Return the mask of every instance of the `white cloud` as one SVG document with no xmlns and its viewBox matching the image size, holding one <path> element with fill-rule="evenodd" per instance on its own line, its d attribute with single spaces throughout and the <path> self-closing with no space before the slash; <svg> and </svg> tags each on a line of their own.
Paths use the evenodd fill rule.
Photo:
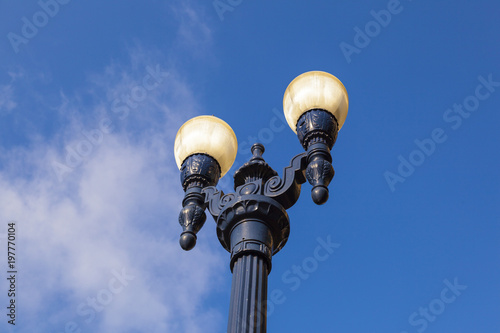
<svg viewBox="0 0 500 333">
<path fill-rule="evenodd" d="M 220 332 L 225 325 L 225 316 L 203 303 L 208 295 L 221 287 L 220 270 L 227 272 L 227 263 L 214 234 L 205 238 L 189 253 L 183 252 L 177 242 L 181 230 L 177 220 L 183 194 L 172 152 L 175 133 L 181 124 L 200 109 L 189 86 L 173 68 L 162 67 L 165 62 L 158 54 L 137 46 L 130 49 L 130 64 L 112 63 L 100 73 L 89 76 L 89 85 L 76 92 L 60 91 L 59 121 L 64 125 L 49 143 L 37 137 L 28 148 L 0 149 L 0 233 L 5 232 L 7 221 L 16 220 L 18 228 L 17 251 L 19 276 L 18 323 L 15 332 L 64 332 L 66 323 L 74 321 L 83 332 Z M 83 133 L 95 129 L 103 118 L 110 118 L 115 131 L 103 135 L 102 142 L 93 146 L 92 151 L 60 181 L 53 169 L 54 162 L 65 164 L 66 147 L 75 147 L 86 138 Z M 140 85 L 149 67 L 153 68 L 158 65 L 170 74 L 122 119 L 113 113 L 113 101 Z M 135 277 L 90 321 L 90 314 L 80 315 L 77 308 L 88 310 L 87 298 L 105 295 L 114 272 L 123 270 Z M 15 108 L 10 87 L 0 87 L 0 109 Z M 92 95 L 92 106 L 82 102 L 82 95 Z M 4 294 L 8 283 L 2 278 L 0 288 Z M 4 319 L 0 327 L 7 327 Z M 209 216 L 207 224 L 213 223 Z"/>
<path fill-rule="evenodd" d="M 179 22 L 180 21 L 178 34 L 180 40 L 190 45 L 196 45 L 198 48 L 200 45 L 209 46 L 212 42 L 212 32 L 206 21 L 206 13 L 200 11 L 195 9 L 190 5 L 184 3 L 179 7 L 173 9 L 177 14 Z"/>
<path fill-rule="evenodd" d="M 0 85 L 0 115 L 4 115 L 10 113 L 17 105 L 17 104 L 14 100 L 13 94 L 14 94 L 12 85 Z"/>
<path fill-rule="evenodd" d="M 1 221 L 17 220 L 18 229 L 18 256 L 20 279 L 19 285 L 21 310 L 20 332 L 46 332 L 54 330 L 63 331 L 66 322 L 73 321 L 93 332 L 145 330 L 149 332 L 172 331 L 167 328 L 178 327 L 178 331 L 201 332 L 205 324 L 198 320 L 204 316 L 213 317 L 212 310 L 201 308 L 202 300 L 210 291 L 212 283 L 217 284 L 217 278 L 214 273 L 223 263 L 222 258 L 214 253 L 215 242 L 200 244 L 198 249 L 192 253 L 182 253 L 176 240 L 181 230 L 176 220 L 182 196 L 180 192 L 170 190 L 179 188 L 177 171 L 172 168 L 157 168 L 161 164 L 169 164 L 168 160 L 158 156 L 155 149 L 145 143 L 134 145 L 126 143 L 117 135 L 109 138 L 107 145 L 103 145 L 92 159 L 82 169 L 76 180 L 68 180 L 68 186 L 61 186 L 50 172 L 38 175 L 33 180 L 7 179 L 2 173 L 0 180 Z M 87 297 L 95 297 L 101 289 L 107 288 L 113 270 L 123 269 L 135 277 L 125 289 L 88 325 L 84 321 L 89 317 L 76 314 L 77 306 L 86 302 Z M 49 160 L 30 161 L 39 154 L 26 152 L 22 158 L 43 168 Z M 218 326 L 220 318 L 216 316 L 213 328 Z"/>
</svg>

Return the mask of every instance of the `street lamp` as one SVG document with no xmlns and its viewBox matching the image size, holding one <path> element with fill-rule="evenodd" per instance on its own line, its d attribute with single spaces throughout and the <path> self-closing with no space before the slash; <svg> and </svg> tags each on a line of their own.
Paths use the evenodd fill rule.
<svg viewBox="0 0 500 333">
<path fill-rule="evenodd" d="M 176 162 L 181 172 L 181 182 L 185 193 L 179 218 L 183 231 L 180 237 L 180 245 L 185 250 L 191 250 L 196 244 L 196 235 L 206 220 L 205 211 L 207 207 L 217 224 L 217 236 L 223 247 L 231 254 L 230 267 L 233 274 L 228 327 L 227 333 L 266 332 L 267 308 L 267 277 L 271 269 L 272 256 L 283 248 L 289 236 L 289 218 L 286 210 L 295 204 L 299 197 L 302 184 L 307 180 L 312 186 L 311 195 L 314 202 L 320 206 L 328 200 L 328 186 L 334 175 L 330 151 L 336 140 L 338 131 L 344 123 L 348 109 L 348 97 L 344 85 L 333 75 L 318 71 L 311 71 L 298 76 L 290 83 L 285 92 L 283 102 L 285 117 L 290 127 L 297 135 L 305 151 L 292 158 L 281 177 L 263 160 L 264 146 L 258 143 L 252 145 L 252 158 L 234 173 L 234 193 L 225 194 L 215 187 L 219 180 L 231 167 L 236 157 L 237 147 L 236 136 L 228 124 L 215 116 L 201 116 L 190 119 L 180 128 L 176 136 L 174 149 Z"/>
</svg>

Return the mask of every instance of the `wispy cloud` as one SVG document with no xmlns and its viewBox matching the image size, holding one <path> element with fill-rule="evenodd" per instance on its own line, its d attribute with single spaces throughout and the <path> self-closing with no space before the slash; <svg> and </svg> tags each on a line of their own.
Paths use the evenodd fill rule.
<svg viewBox="0 0 500 333">
<path fill-rule="evenodd" d="M 2 204 L 1 221 L 17 220 L 18 226 L 18 265 L 22 281 L 19 287 L 19 300 L 22 316 L 19 320 L 23 332 L 62 330 L 69 320 L 95 332 L 121 331 L 126 332 L 136 329 L 158 332 L 176 326 L 183 329 L 186 325 L 192 326 L 191 332 L 201 331 L 201 325 L 194 313 L 212 315 L 209 311 L 198 308 L 211 288 L 208 282 L 218 284 L 214 271 L 223 264 L 220 257 L 214 254 L 215 244 L 200 244 L 200 250 L 189 255 L 180 251 L 177 241 L 179 232 L 176 220 L 181 194 L 170 189 L 178 187 L 176 170 L 161 165 L 168 165 L 168 158 L 161 157 L 153 142 L 127 143 L 118 135 L 114 135 L 74 180 L 61 185 L 54 179 L 49 170 L 41 171 L 50 159 L 51 151 L 47 149 L 47 157 L 40 159 L 39 151 L 19 153 L 19 158 L 39 167 L 37 176 L 31 180 L 11 178 L 0 174 L 0 200 Z M 105 310 L 97 314 L 97 320 L 87 324 L 84 317 L 77 314 L 78 304 L 87 302 L 87 297 L 95 297 L 99 290 L 106 287 L 113 270 L 123 269 L 136 278 Z"/>
<path fill-rule="evenodd" d="M 88 84 L 74 92 L 57 89 L 54 93 L 59 99 L 55 122 L 62 124 L 50 138 L 38 137 L 27 147 L 0 150 L 1 165 L 0 176 L 0 233 L 4 233 L 9 220 L 16 220 L 18 228 L 18 268 L 20 273 L 18 301 L 19 315 L 15 332 L 63 332 L 68 325 L 89 332 L 217 332 L 224 326 L 225 317 L 204 303 L 205 298 L 220 286 L 222 280 L 216 272 L 227 269 L 215 237 L 203 241 L 190 253 L 181 252 L 178 242 L 180 230 L 177 219 L 183 194 L 172 152 L 174 136 L 179 126 L 200 108 L 188 83 L 182 79 L 182 70 L 169 66 L 170 60 L 163 58 L 158 52 L 135 45 L 129 49 L 129 62 L 115 61 L 99 72 L 89 75 Z M 78 167 L 60 182 L 54 173 L 53 162 L 65 160 L 66 148 L 82 141 L 82 131 L 92 130 L 104 118 L 110 119 L 113 127 Z M 148 68 L 159 66 L 168 75 L 136 108 L 130 107 L 128 116 L 122 119 L 113 110 L 113 100 L 129 92 L 143 80 Z M 123 271 L 133 277 L 120 293 L 109 293 L 109 286 L 116 273 Z M 0 110 L 15 108 L 11 86 L 1 86 L 0 91 Z M 94 309 L 94 317 L 90 313 L 92 299 L 101 299 L 105 306 Z M 192 9 L 182 8 L 190 23 L 197 15 Z M 186 36 L 191 33 L 189 25 L 179 31 Z M 1 331 L 12 329 L 4 322 L 0 322 Z M 1 280 L 0 290 L 5 290 L 7 281 Z M 105 299 L 104 295 L 113 295 L 112 300 Z"/>
<path fill-rule="evenodd" d="M 14 99 L 14 94 L 12 85 L 0 85 L 0 115 L 4 115 L 11 112 L 17 105 L 17 104 Z"/>
<path fill-rule="evenodd" d="M 189 1 L 184 1 L 171 6 L 171 9 L 175 16 L 178 23 L 177 42 L 181 45 L 188 47 L 197 55 L 201 52 L 206 54 L 207 48 L 212 47 L 213 37 L 213 33 L 208 21 L 208 18 L 211 14 L 206 13 L 206 9 Z"/>
</svg>

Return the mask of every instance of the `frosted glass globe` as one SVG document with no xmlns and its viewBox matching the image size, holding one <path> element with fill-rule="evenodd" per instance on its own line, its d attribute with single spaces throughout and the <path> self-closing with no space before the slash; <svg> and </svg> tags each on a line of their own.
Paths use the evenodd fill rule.
<svg viewBox="0 0 500 333">
<path fill-rule="evenodd" d="M 231 127 L 224 121 L 214 116 L 198 116 L 185 122 L 178 131 L 175 139 L 174 152 L 176 163 L 179 169 L 180 169 L 184 160 L 190 155 L 200 153 L 206 154 L 214 158 L 219 164 L 221 168 L 221 177 L 225 175 L 229 170 L 234 162 L 237 151 L 237 139 L 235 134 Z"/>
<path fill-rule="evenodd" d="M 311 71 L 302 74 L 295 78 L 288 86 L 285 92 L 283 100 L 283 106 L 285 117 L 291 129 L 297 134 L 296 126 L 299 119 L 303 113 L 313 109 L 322 109 L 327 111 L 334 115 L 338 123 L 339 129 L 343 126 L 348 112 L 348 97 L 346 89 L 340 80 L 334 76 L 328 73 L 320 71 Z"/>
</svg>

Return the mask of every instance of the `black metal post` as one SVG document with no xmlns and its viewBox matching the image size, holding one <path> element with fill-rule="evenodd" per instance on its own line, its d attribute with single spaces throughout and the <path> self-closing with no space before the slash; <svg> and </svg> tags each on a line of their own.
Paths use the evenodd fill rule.
<svg viewBox="0 0 500 333">
<path fill-rule="evenodd" d="M 215 159 L 207 155 L 201 154 L 190 155 L 182 164 L 181 173 L 181 182 L 186 193 L 178 220 L 183 228 L 180 240 L 181 247 L 185 250 L 191 250 L 196 242 L 196 234 L 204 224 L 206 217 L 204 212 L 207 207 L 217 224 L 217 235 L 221 244 L 231 255 L 230 267 L 233 274 L 229 316 L 227 333 L 265 333 L 267 324 L 267 284 L 272 265 L 272 256 L 282 249 L 286 243 L 290 232 L 289 218 L 286 210 L 295 204 L 299 197 L 302 184 L 307 180 L 313 187 L 311 193 L 313 201 L 317 204 L 324 204 L 328 198 L 328 186 L 334 175 L 330 151 L 337 137 L 338 125 L 334 116 L 326 110 L 315 109 L 304 113 L 297 123 L 297 133 L 300 141 L 306 151 L 293 157 L 289 166 L 285 168 L 281 178 L 262 158 L 264 146 L 256 143 L 252 147 L 253 157 L 234 174 L 234 193 L 225 194 L 215 187 L 220 177 L 220 167 Z"/>
<path fill-rule="evenodd" d="M 267 263 L 259 255 L 248 254 L 238 258 L 233 267 L 233 273 L 231 295 L 228 326 L 227 332 L 249 332 L 262 333 L 266 332 L 267 322 L 267 308 L 266 304 L 267 292 L 268 270 Z"/>
</svg>

